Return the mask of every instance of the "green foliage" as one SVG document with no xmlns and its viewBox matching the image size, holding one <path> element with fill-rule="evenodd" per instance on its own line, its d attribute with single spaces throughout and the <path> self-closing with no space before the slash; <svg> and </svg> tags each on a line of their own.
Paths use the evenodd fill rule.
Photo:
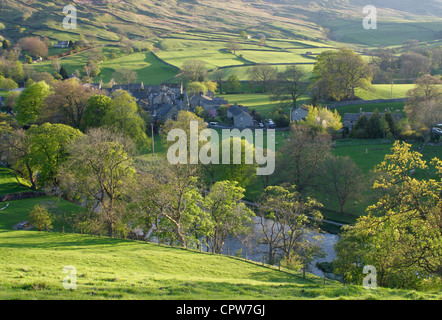
<svg viewBox="0 0 442 320">
<path fill-rule="evenodd" d="M 50 87 L 44 81 L 40 81 L 24 89 L 18 98 L 14 108 L 17 113 L 16 120 L 23 125 L 28 124 L 36 123 L 39 117 L 40 113 L 40 107 L 43 101 L 48 95 L 50 91 Z"/>
<path fill-rule="evenodd" d="M 111 95 L 112 100 L 101 122 L 102 126 L 107 127 L 111 129 L 124 134 L 131 138 L 137 145 L 140 150 L 146 150 L 150 148 L 151 142 L 146 133 L 146 129 L 144 121 L 139 115 L 139 108 L 134 98 L 127 92 L 122 90 L 118 90 Z"/>
<path fill-rule="evenodd" d="M 382 192 L 382 196 L 377 203 L 367 208 L 368 215 L 360 218 L 355 226 L 346 228 L 344 233 L 336 248 L 338 256 L 337 265 L 337 271 L 344 276 L 345 280 L 356 283 L 361 283 L 363 277 L 362 268 L 367 265 L 376 266 L 378 285 L 396 288 L 419 288 L 426 279 L 441 277 L 442 237 L 440 229 L 440 209 L 441 205 L 440 192 L 442 188 L 441 181 L 430 179 L 417 179 L 412 177 L 412 171 L 428 171 L 429 167 L 420 154 L 410 150 L 410 145 L 397 141 L 392 148 L 392 154 L 386 155 L 384 161 L 376 167 L 377 177 L 373 187 Z M 432 164 L 440 176 L 442 172 L 442 162 L 438 159 L 433 159 Z"/>
<path fill-rule="evenodd" d="M 314 73 L 317 85 L 325 98 L 332 98 L 338 100 L 354 100 L 355 96 L 355 88 L 362 88 L 367 89 L 370 87 L 373 75 L 371 69 L 361 56 L 350 49 L 343 48 L 338 51 L 326 51 L 320 54 L 317 59 L 314 68 Z"/>
<path fill-rule="evenodd" d="M 341 117 L 336 109 L 333 111 L 329 110 L 328 108 L 316 107 L 311 106 L 308 114 L 304 122 L 310 127 L 320 131 L 327 132 L 331 134 L 337 133 L 343 126 L 341 121 Z"/>
<path fill-rule="evenodd" d="M 46 208 L 37 204 L 33 208 L 30 212 L 29 215 L 29 222 L 36 228 L 40 231 L 44 230 L 48 230 L 52 228 L 52 224 L 53 218 L 52 216 Z"/>
<path fill-rule="evenodd" d="M 33 126 L 26 133 L 29 137 L 28 142 L 30 150 L 30 164 L 38 174 L 38 182 L 39 186 L 43 186 L 47 185 L 56 188 L 58 185 L 58 172 L 60 167 L 67 159 L 67 150 L 70 144 L 74 143 L 82 134 L 80 131 L 64 124 L 54 124 L 46 123 L 40 126 Z"/>
<path fill-rule="evenodd" d="M 112 100 L 110 97 L 102 95 L 93 95 L 88 101 L 86 109 L 84 113 L 83 119 L 85 128 L 91 128 L 98 127 L 102 125 L 102 121 L 109 109 L 112 102 Z"/>
<path fill-rule="evenodd" d="M 227 80 L 224 86 L 224 91 L 227 93 L 238 93 L 241 88 L 241 84 L 239 81 L 239 80 L 238 76 L 234 75 L 230 75 Z"/>
</svg>

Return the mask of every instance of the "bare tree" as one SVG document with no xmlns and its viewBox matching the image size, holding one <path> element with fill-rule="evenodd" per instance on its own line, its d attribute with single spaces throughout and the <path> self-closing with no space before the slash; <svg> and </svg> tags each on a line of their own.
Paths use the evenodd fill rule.
<svg viewBox="0 0 442 320">
<path fill-rule="evenodd" d="M 276 69 L 268 64 L 257 64 L 251 68 L 249 75 L 249 77 L 251 80 L 261 84 L 263 93 L 268 91 L 270 82 L 274 80 L 276 77 Z"/>
<path fill-rule="evenodd" d="M 348 157 L 329 156 L 323 161 L 322 166 L 323 171 L 322 178 L 322 188 L 325 193 L 334 195 L 338 201 L 340 208 L 340 213 L 343 214 L 346 205 L 349 201 L 358 199 L 361 196 L 364 178 L 361 169 Z"/>
<path fill-rule="evenodd" d="M 276 172 L 278 172 L 278 181 L 294 184 L 299 194 L 303 194 L 309 188 L 316 186 L 320 183 L 319 179 L 321 175 L 320 167 L 322 162 L 330 152 L 331 146 L 331 136 L 326 133 L 320 132 L 303 124 L 298 124 L 293 126 L 292 131 L 286 143 L 281 148 L 278 153 L 276 168 Z"/>
</svg>

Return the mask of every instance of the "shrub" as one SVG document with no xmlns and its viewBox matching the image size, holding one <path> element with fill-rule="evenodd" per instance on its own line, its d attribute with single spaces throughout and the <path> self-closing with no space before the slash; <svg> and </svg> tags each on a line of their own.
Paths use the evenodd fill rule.
<svg viewBox="0 0 442 320">
<path fill-rule="evenodd" d="M 38 204 L 34 206 L 29 215 L 29 219 L 32 225 L 40 231 L 44 229 L 48 230 L 48 229 L 52 228 L 52 224 L 53 218 L 49 211 L 44 207 Z"/>
</svg>

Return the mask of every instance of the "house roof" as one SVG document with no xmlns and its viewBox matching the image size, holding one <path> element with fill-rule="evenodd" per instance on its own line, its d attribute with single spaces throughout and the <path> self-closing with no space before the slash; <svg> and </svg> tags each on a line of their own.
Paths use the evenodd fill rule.
<svg viewBox="0 0 442 320">
<path fill-rule="evenodd" d="M 231 113 L 234 117 L 236 117 L 240 115 L 246 115 L 251 117 L 249 113 L 245 110 L 244 111 L 244 107 L 237 105 L 232 105 L 227 111 Z"/>
</svg>

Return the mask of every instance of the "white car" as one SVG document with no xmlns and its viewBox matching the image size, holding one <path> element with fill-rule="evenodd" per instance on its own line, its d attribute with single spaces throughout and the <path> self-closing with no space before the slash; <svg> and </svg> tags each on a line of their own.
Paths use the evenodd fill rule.
<svg viewBox="0 0 442 320">
<path fill-rule="evenodd" d="M 433 127 L 433 132 L 435 133 L 442 134 L 442 129 L 440 128 L 435 127 L 434 129 Z"/>
</svg>

